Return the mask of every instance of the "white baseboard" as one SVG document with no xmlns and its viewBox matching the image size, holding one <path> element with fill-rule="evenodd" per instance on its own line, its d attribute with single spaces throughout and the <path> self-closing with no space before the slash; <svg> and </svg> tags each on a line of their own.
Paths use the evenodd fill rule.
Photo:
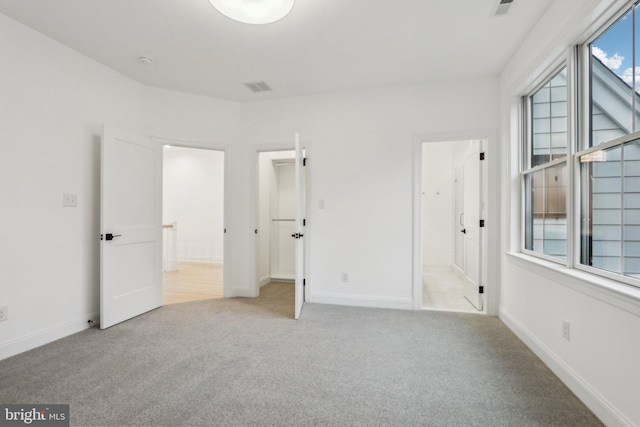
<svg viewBox="0 0 640 427">
<path fill-rule="evenodd" d="M 295 275 L 287 274 L 272 274 L 271 276 L 271 280 L 280 281 L 295 281 Z"/>
<path fill-rule="evenodd" d="M 245 287 L 241 288 L 232 286 L 233 285 L 227 286 L 225 283 L 225 298 L 244 297 L 250 298 L 254 298 L 259 296 L 255 289 L 251 288 L 247 288 Z"/>
<path fill-rule="evenodd" d="M 400 309 L 413 310 L 413 301 L 409 298 L 372 297 L 342 294 L 336 294 L 318 293 L 314 292 L 310 297 L 309 302 L 313 303 L 317 303 L 352 306 L 362 307 L 381 308 Z"/>
<path fill-rule="evenodd" d="M 0 360 L 10 357 L 41 346 L 76 333 L 80 332 L 98 324 L 99 320 L 99 313 L 95 313 L 56 326 L 50 327 L 44 330 L 14 340 L 0 345 Z M 95 323 L 88 323 L 92 321 Z"/>
<path fill-rule="evenodd" d="M 634 426 L 635 424 L 621 413 L 603 396 L 578 374 L 530 331 L 505 309 L 501 307 L 499 311 L 499 318 L 539 357 L 584 404 L 603 422 L 608 426 Z"/>
<path fill-rule="evenodd" d="M 182 257 L 177 260 L 180 262 L 202 263 L 219 264 L 223 264 L 223 258 L 213 257 L 204 257 L 182 258 Z"/>
<path fill-rule="evenodd" d="M 268 275 L 264 276 L 259 279 L 259 286 L 260 288 L 264 286 L 269 283 L 270 283 L 271 279 L 272 278 Z"/>
</svg>

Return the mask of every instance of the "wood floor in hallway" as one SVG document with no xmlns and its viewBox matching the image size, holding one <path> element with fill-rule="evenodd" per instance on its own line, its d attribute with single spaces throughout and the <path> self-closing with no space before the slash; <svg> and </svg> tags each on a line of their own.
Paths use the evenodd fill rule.
<svg viewBox="0 0 640 427">
<path fill-rule="evenodd" d="M 223 264 L 187 262 L 180 262 L 178 270 L 170 272 L 163 272 L 163 305 L 173 304 L 224 297 L 223 280 Z M 293 317 L 294 297 L 294 283 L 286 281 L 273 281 L 261 288 L 259 298 L 255 299 L 256 304 L 276 304 L 280 310 L 288 316 Z"/>
<path fill-rule="evenodd" d="M 178 270 L 163 273 L 163 304 L 171 304 L 223 297 L 223 264 L 187 262 L 180 262 Z"/>
</svg>

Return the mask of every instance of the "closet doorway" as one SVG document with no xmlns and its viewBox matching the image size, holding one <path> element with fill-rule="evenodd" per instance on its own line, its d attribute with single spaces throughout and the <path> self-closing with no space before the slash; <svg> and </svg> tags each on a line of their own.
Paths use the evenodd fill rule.
<svg viewBox="0 0 640 427">
<path fill-rule="evenodd" d="M 471 312 L 477 313 L 483 311 L 482 264 L 482 230 L 481 223 L 482 191 L 484 178 L 480 155 L 483 141 L 479 140 L 432 142 L 422 144 L 422 237 L 422 307 L 426 309 Z"/>
<path fill-rule="evenodd" d="M 295 151 L 267 151 L 258 153 L 258 221 L 257 238 L 258 278 L 261 297 L 276 298 L 284 304 L 290 305 L 293 311 L 295 290 L 294 285 L 296 271 L 295 256 L 295 246 L 296 240 L 292 237 L 296 232 L 296 207 Z"/>
<path fill-rule="evenodd" d="M 221 151 L 171 146 L 165 145 L 163 151 L 163 304 L 169 304 L 224 297 L 224 201 L 225 153 Z"/>
</svg>

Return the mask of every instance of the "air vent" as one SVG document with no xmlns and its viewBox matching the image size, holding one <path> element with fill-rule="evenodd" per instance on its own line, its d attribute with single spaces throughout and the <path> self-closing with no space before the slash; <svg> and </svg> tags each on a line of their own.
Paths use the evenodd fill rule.
<svg viewBox="0 0 640 427">
<path fill-rule="evenodd" d="M 499 2 L 495 8 L 492 14 L 492 16 L 496 16 L 498 17 L 506 15 L 514 1 L 515 0 L 499 0 Z"/>
<path fill-rule="evenodd" d="M 254 93 L 270 91 L 272 90 L 263 80 L 259 82 L 245 83 L 245 85 L 251 89 Z"/>
</svg>

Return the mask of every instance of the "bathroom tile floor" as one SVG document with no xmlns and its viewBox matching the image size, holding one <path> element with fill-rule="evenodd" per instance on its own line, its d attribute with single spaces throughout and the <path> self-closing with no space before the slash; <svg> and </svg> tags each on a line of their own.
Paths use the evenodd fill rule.
<svg viewBox="0 0 640 427">
<path fill-rule="evenodd" d="M 483 313 L 478 310 L 464 297 L 463 290 L 463 280 L 454 270 L 434 269 L 432 270 L 424 270 L 423 274 L 422 301 L 422 309 L 478 313 Z"/>
</svg>

